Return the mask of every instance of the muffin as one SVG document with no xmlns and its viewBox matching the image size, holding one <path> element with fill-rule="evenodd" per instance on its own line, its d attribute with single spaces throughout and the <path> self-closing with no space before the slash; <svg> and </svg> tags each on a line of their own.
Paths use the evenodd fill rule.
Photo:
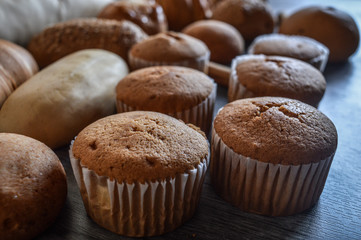
<svg viewBox="0 0 361 240">
<path fill-rule="evenodd" d="M 162 7 L 154 1 L 146 0 L 122 0 L 124 1 L 113 2 L 108 5 L 99 13 L 98 18 L 106 19 L 123 20 L 127 20 L 132 22 L 136 24 L 142 28 L 147 34 L 152 35 L 160 32 L 164 32 L 168 30 L 167 20 Z"/>
<path fill-rule="evenodd" d="M 357 25 L 352 17 L 348 13 L 331 7 L 315 6 L 300 9 L 284 19 L 280 25 L 279 32 L 283 34 L 294 35 L 303 35 L 314 39 L 325 45 L 330 50 L 329 59 L 330 62 L 335 62 L 346 61 L 357 50 L 359 43 L 359 31 Z"/>
<path fill-rule="evenodd" d="M 212 131 L 211 164 L 210 168 L 212 183 L 217 193 L 224 199 L 244 211 L 265 215 L 276 216 L 284 216 L 299 213 L 313 206 L 321 195 L 337 145 L 337 133 L 334 125 L 324 114 L 311 106 L 296 100 L 274 97 L 264 97 L 238 100 L 228 104 L 218 113 L 215 119 Z"/>
<path fill-rule="evenodd" d="M 215 82 L 202 72 L 193 69 L 175 66 L 156 66 L 142 69 L 133 72 L 124 77 L 118 84 L 116 88 L 117 102 L 117 110 L 119 113 L 137 110 L 154 111 L 164 113 L 174 117 L 180 119 L 186 123 L 191 123 L 201 128 L 204 132 L 208 133 L 212 120 L 217 88 Z"/>
<path fill-rule="evenodd" d="M 38 66 L 36 62 L 32 56 L 27 50 L 20 46 L 11 42 L 4 40 L 0 40 L 0 109 L 5 101 L 13 91 L 32 76 L 38 72 Z"/>
<path fill-rule="evenodd" d="M 185 27 L 191 23 L 198 20 L 210 18 L 212 14 L 210 7 L 210 3 L 208 1 L 200 0 L 179 0 L 175 1 L 163 0 L 156 0 L 156 2 L 160 4 L 163 8 L 169 24 L 169 28 L 174 31 L 181 31 Z"/>
<path fill-rule="evenodd" d="M 213 20 L 201 20 L 188 25 L 182 32 L 186 34 L 196 38 L 204 42 L 207 46 L 211 53 L 210 60 L 218 63 L 225 64 L 229 64 L 235 56 L 241 55 L 244 51 L 244 42 L 243 38 L 239 32 L 233 26 L 221 21 Z"/>
<path fill-rule="evenodd" d="M 183 66 L 193 68 L 207 73 L 207 65 L 209 61 L 210 52 L 206 45 L 201 41 L 185 34 L 173 32 L 168 32 L 164 33 L 160 33 L 150 37 L 134 45 L 129 52 L 129 64 L 131 69 L 134 70 L 150 66 L 167 65 Z"/>
<path fill-rule="evenodd" d="M 228 99 L 230 102 L 238 99 L 250 97 L 272 96 L 285 97 L 299 100 L 315 107 L 317 107 L 323 96 L 326 88 L 326 81 L 321 72 L 312 66 L 302 61 L 291 58 L 276 56 L 252 55 L 244 55 L 236 58 L 232 64 L 230 82 L 229 80 Z"/>
<path fill-rule="evenodd" d="M 270 7 L 266 1 L 260 0 L 224 0 L 217 4 L 213 10 L 213 14 L 212 19 L 222 21 L 228 23 L 236 28 L 242 35 L 244 39 L 248 42 L 252 41 L 256 37 L 260 35 L 269 33 L 273 32 L 274 26 L 275 25 L 272 11 Z"/>
<path fill-rule="evenodd" d="M 301 36 L 295 36 L 279 34 L 274 33 L 260 36 L 256 38 L 250 46 L 248 50 L 248 54 L 263 54 L 268 56 L 271 55 L 283 56 L 297 59 L 309 63 L 322 72 L 324 69 L 327 63 L 329 52 L 328 48 L 322 44 L 313 39 L 307 37 Z"/>
<path fill-rule="evenodd" d="M 121 21 L 102 19 L 91 18 L 87 19 L 77 19 L 59 23 L 49 27 L 34 37 L 32 39 L 28 46 L 28 49 L 39 65 L 42 68 L 58 60 L 63 57 L 80 50 L 89 49 L 101 49 L 110 51 L 120 56 L 127 62 L 128 52 L 132 46 L 148 37 L 140 27 L 133 23 L 125 20 Z"/>
<path fill-rule="evenodd" d="M 179 226 L 193 215 L 199 200 L 200 193 L 209 160 L 209 154 L 208 143 L 203 133 L 194 126 L 187 126 L 182 122 L 164 114 L 153 112 L 134 111 L 110 116 L 93 123 L 81 131 L 71 146 L 70 151 L 70 158 L 73 169 L 88 215 L 96 222 L 104 228 L 122 235 L 139 237 L 159 235 L 171 231 Z"/>
<path fill-rule="evenodd" d="M 44 144 L 34 139 L 22 135 L 5 133 L 0 133 L 0 234 L 2 240 L 23 239 L 31 239 L 42 232 L 53 223 L 60 212 L 65 201 L 67 192 L 66 174 L 62 165 L 58 158 L 53 151 Z"/>
</svg>

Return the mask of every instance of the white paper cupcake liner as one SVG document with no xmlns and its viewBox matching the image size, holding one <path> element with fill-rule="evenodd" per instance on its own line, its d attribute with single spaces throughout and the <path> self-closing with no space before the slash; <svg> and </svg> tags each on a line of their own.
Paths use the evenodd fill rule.
<svg viewBox="0 0 361 240">
<path fill-rule="evenodd" d="M 197 105 L 189 109 L 179 112 L 174 112 L 164 113 L 178 119 L 180 119 L 186 123 L 191 123 L 199 127 L 203 131 L 207 134 L 209 132 L 211 125 L 213 116 L 213 112 L 216 99 L 217 90 L 217 86 L 214 82 L 213 88 L 209 96 L 203 101 Z M 132 107 L 119 100 L 116 101 L 117 112 L 119 113 L 132 111 L 143 110 L 142 106 Z"/>
<path fill-rule="evenodd" d="M 203 72 L 208 75 L 208 65 L 210 57 L 210 53 L 209 50 L 206 54 L 196 59 L 191 59 L 182 61 L 174 62 L 165 62 L 149 61 L 134 57 L 129 52 L 128 57 L 129 64 L 132 71 L 143 68 L 154 66 L 180 66 L 192 68 Z"/>
<path fill-rule="evenodd" d="M 238 77 L 237 73 L 236 68 L 239 63 L 253 59 L 262 59 L 266 56 L 264 55 L 244 55 L 236 57 L 232 61 L 231 68 L 231 72 L 228 87 L 228 102 L 231 102 L 239 99 L 255 97 L 255 94 L 251 91 L 249 90 L 238 81 Z"/>
<path fill-rule="evenodd" d="M 309 208 L 315 204 L 322 193 L 334 154 L 327 158 L 316 163 L 296 165 L 286 165 L 266 163 L 249 158 L 236 153 L 222 141 L 213 128 L 212 131 L 211 161 L 210 168 L 212 183 L 217 193 L 224 199 L 244 211 L 265 215 L 276 216 L 283 216 L 290 215 L 301 212 Z"/>
<path fill-rule="evenodd" d="M 70 159 L 74 174 L 81 193 L 84 205 L 89 216 L 97 223 L 103 227 L 111 231 L 122 235 L 136 237 L 159 235 L 171 231 L 179 226 L 193 215 L 198 204 L 201 190 L 209 162 L 209 156 L 194 169 L 182 174 L 177 174 L 175 178 L 144 183 L 136 182 L 132 184 L 125 183 L 121 183 L 104 176 L 99 176 L 93 171 L 81 165 L 80 161 L 73 156 L 72 149 L 73 142 L 69 151 Z"/>
<path fill-rule="evenodd" d="M 248 52 L 248 54 L 254 54 L 254 46 L 259 43 L 265 41 L 267 44 L 267 40 L 271 40 L 273 39 L 280 40 L 288 38 L 289 39 L 301 40 L 308 43 L 309 44 L 314 46 L 320 50 L 321 54 L 318 56 L 308 61 L 307 62 L 322 72 L 323 72 L 326 66 L 328 59 L 329 54 L 329 50 L 326 46 L 319 42 L 311 38 L 303 36 L 290 35 L 276 34 L 272 33 L 274 34 L 269 34 L 258 36 L 252 43 L 249 47 Z"/>
</svg>

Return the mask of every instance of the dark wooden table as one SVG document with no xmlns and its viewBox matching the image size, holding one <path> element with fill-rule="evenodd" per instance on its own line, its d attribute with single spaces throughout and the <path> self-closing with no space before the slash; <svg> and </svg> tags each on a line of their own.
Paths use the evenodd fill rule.
<svg viewBox="0 0 361 240">
<path fill-rule="evenodd" d="M 227 203 L 215 194 L 208 175 L 204 184 L 199 206 L 193 218 L 182 226 L 172 232 L 152 239 L 361 239 L 361 54 L 359 50 L 347 63 L 328 65 L 325 72 L 328 86 L 325 95 L 319 107 L 334 123 L 338 131 L 339 141 L 337 150 L 324 190 L 318 203 L 311 209 L 303 213 L 288 217 L 267 217 L 245 213 Z M 48 230 L 37 238 L 41 239 L 132 239 L 117 235 L 102 228 L 92 221 L 86 214 L 69 162 L 67 147 L 56 151 L 66 170 L 68 178 L 68 195 L 65 207 L 55 223 Z M 299 7 L 312 4 L 330 5 L 349 12 L 361 26 L 361 0 L 308 1 L 270 0 L 270 4 L 277 11 L 283 10 L 289 12 Z M 227 88 L 219 87 L 217 100 L 216 111 L 226 103 Z"/>
</svg>

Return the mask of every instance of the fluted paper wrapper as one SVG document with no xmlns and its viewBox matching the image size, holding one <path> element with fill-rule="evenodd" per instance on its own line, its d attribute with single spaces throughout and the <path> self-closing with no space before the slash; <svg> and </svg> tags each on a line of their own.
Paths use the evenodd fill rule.
<svg viewBox="0 0 361 240">
<path fill-rule="evenodd" d="M 128 58 L 129 64 L 131 69 L 134 70 L 154 66 L 180 66 L 192 68 L 208 74 L 208 65 L 210 57 L 210 53 L 209 50 L 206 54 L 196 59 L 191 59 L 182 61 L 174 62 L 167 62 L 149 61 L 134 57 L 129 52 Z"/>
<path fill-rule="evenodd" d="M 244 211 L 265 215 L 276 216 L 286 216 L 301 212 L 309 208 L 315 204 L 321 195 L 332 161 L 334 155 L 315 163 L 296 165 L 286 165 L 266 163 L 249 158 L 236 153 L 222 141 L 213 128 L 212 133 L 212 157 L 210 169 L 212 183 L 217 193 L 224 199 Z"/>
<path fill-rule="evenodd" d="M 171 116 L 177 119 L 180 119 L 186 123 L 191 123 L 199 127 L 203 131 L 207 134 L 209 131 L 211 126 L 215 102 L 216 100 L 217 86 L 215 83 L 209 96 L 203 101 L 197 105 L 189 109 L 180 112 L 176 112 L 164 113 Z M 132 107 L 119 100 L 117 100 L 116 104 L 118 113 L 127 112 L 131 111 L 144 110 L 141 106 L 136 107 Z"/>
<path fill-rule="evenodd" d="M 231 69 L 231 73 L 228 88 L 228 101 L 231 102 L 239 99 L 255 97 L 254 92 L 250 91 L 244 86 L 239 82 L 237 73 L 236 68 L 239 63 L 250 60 L 250 59 L 254 59 L 258 57 L 257 55 L 241 55 L 243 56 L 239 56 L 232 60 Z M 265 55 L 259 55 L 262 57 Z"/>
<path fill-rule="evenodd" d="M 76 180 L 80 190 L 84 205 L 88 214 L 96 223 L 109 230 L 122 235 L 136 237 L 159 235 L 173 230 L 179 226 L 193 215 L 198 204 L 201 190 L 207 168 L 209 161 L 209 156 L 194 169 L 185 174 L 179 174 L 174 178 L 152 182 L 146 182 L 144 183 L 136 182 L 132 184 L 124 183 L 120 183 L 107 177 L 98 175 L 93 171 L 81 165 L 80 161 L 73 156 L 71 144 L 69 152 L 71 163 Z"/>
<path fill-rule="evenodd" d="M 290 35 L 285 36 L 280 34 L 269 34 L 265 35 L 262 35 L 257 37 L 248 48 L 248 54 L 254 54 L 254 46 L 260 42 L 270 39 L 278 39 L 282 40 L 284 38 L 289 38 L 297 40 L 301 39 L 302 41 L 306 42 L 311 45 L 315 46 L 320 52 L 319 56 L 313 58 L 306 62 L 310 64 L 316 68 L 320 71 L 323 72 L 326 66 L 328 59 L 329 54 L 329 50 L 326 46 L 319 42 L 311 38 L 302 36 Z"/>
</svg>

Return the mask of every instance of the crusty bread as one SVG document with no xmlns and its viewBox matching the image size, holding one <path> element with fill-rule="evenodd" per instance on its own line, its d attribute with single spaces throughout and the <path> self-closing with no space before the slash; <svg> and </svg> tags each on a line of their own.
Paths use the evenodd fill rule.
<svg viewBox="0 0 361 240">
<path fill-rule="evenodd" d="M 38 66 L 34 59 L 28 51 L 20 46 L 5 40 L 0 40 L 0 110 L 2 105 L 9 95 L 18 87 L 24 82 L 32 76 L 38 71 Z"/>
<path fill-rule="evenodd" d="M 162 7 L 154 1 L 144 0 L 122 0 L 124 1 L 119 1 L 109 4 L 99 13 L 98 18 L 106 19 L 123 20 L 127 20 L 132 22 L 136 24 L 142 28 L 147 34 L 152 35 L 161 32 L 167 31 L 168 27 L 167 20 Z"/>
<path fill-rule="evenodd" d="M 31 239 L 43 231 L 51 224 L 52 224 L 59 213 L 66 199 L 67 189 L 66 175 L 62 165 L 55 153 L 44 144 L 34 139 L 21 135 L 5 133 L 0 133 L 0 234 L 2 240 L 25 239 Z"/>
<path fill-rule="evenodd" d="M 178 0 L 174 1 L 166 0 L 156 0 L 163 8 L 167 18 L 170 30 L 180 31 L 189 24 L 197 20 L 205 19 L 211 17 L 212 13 L 210 9 L 209 1 L 199 0 Z"/>
<path fill-rule="evenodd" d="M 48 67 L 44 69 L 27 81 L 14 91 L 4 104 L 0 112 L 0 132 L 11 132 L 26 135 L 34 138 L 43 142 L 52 148 L 59 147 L 69 143 L 79 131 L 92 122 L 100 118 L 115 113 L 115 87 L 118 81 L 128 73 L 128 69 L 126 63 L 119 56 L 107 51 L 96 49 L 79 51 L 60 60 Z"/>
<path fill-rule="evenodd" d="M 26 46 L 32 37 L 50 25 L 76 18 L 95 17 L 104 6 L 115 0 L 58 0 L 54 1 L 34 0 L 31 1 L 27 0 L 0 0 L 0 20 L 1 24 L 0 33 L 0 38 L 14 42 L 23 46 Z"/>
<path fill-rule="evenodd" d="M 82 49 L 89 49 L 94 48 L 107 50 L 115 53 L 122 57 L 125 61 L 127 58 L 129 49 L 136 43 L 141 41 L 147 37 L 143 30 L 135 24 L 126 20 L 122 21 L 103 19 L 77 19 L 57 24 L 46 29 L 33 38 L 29 44 L 28 48 L 41 68 L 46 66 L 67 55 Z"/>
</svg>

